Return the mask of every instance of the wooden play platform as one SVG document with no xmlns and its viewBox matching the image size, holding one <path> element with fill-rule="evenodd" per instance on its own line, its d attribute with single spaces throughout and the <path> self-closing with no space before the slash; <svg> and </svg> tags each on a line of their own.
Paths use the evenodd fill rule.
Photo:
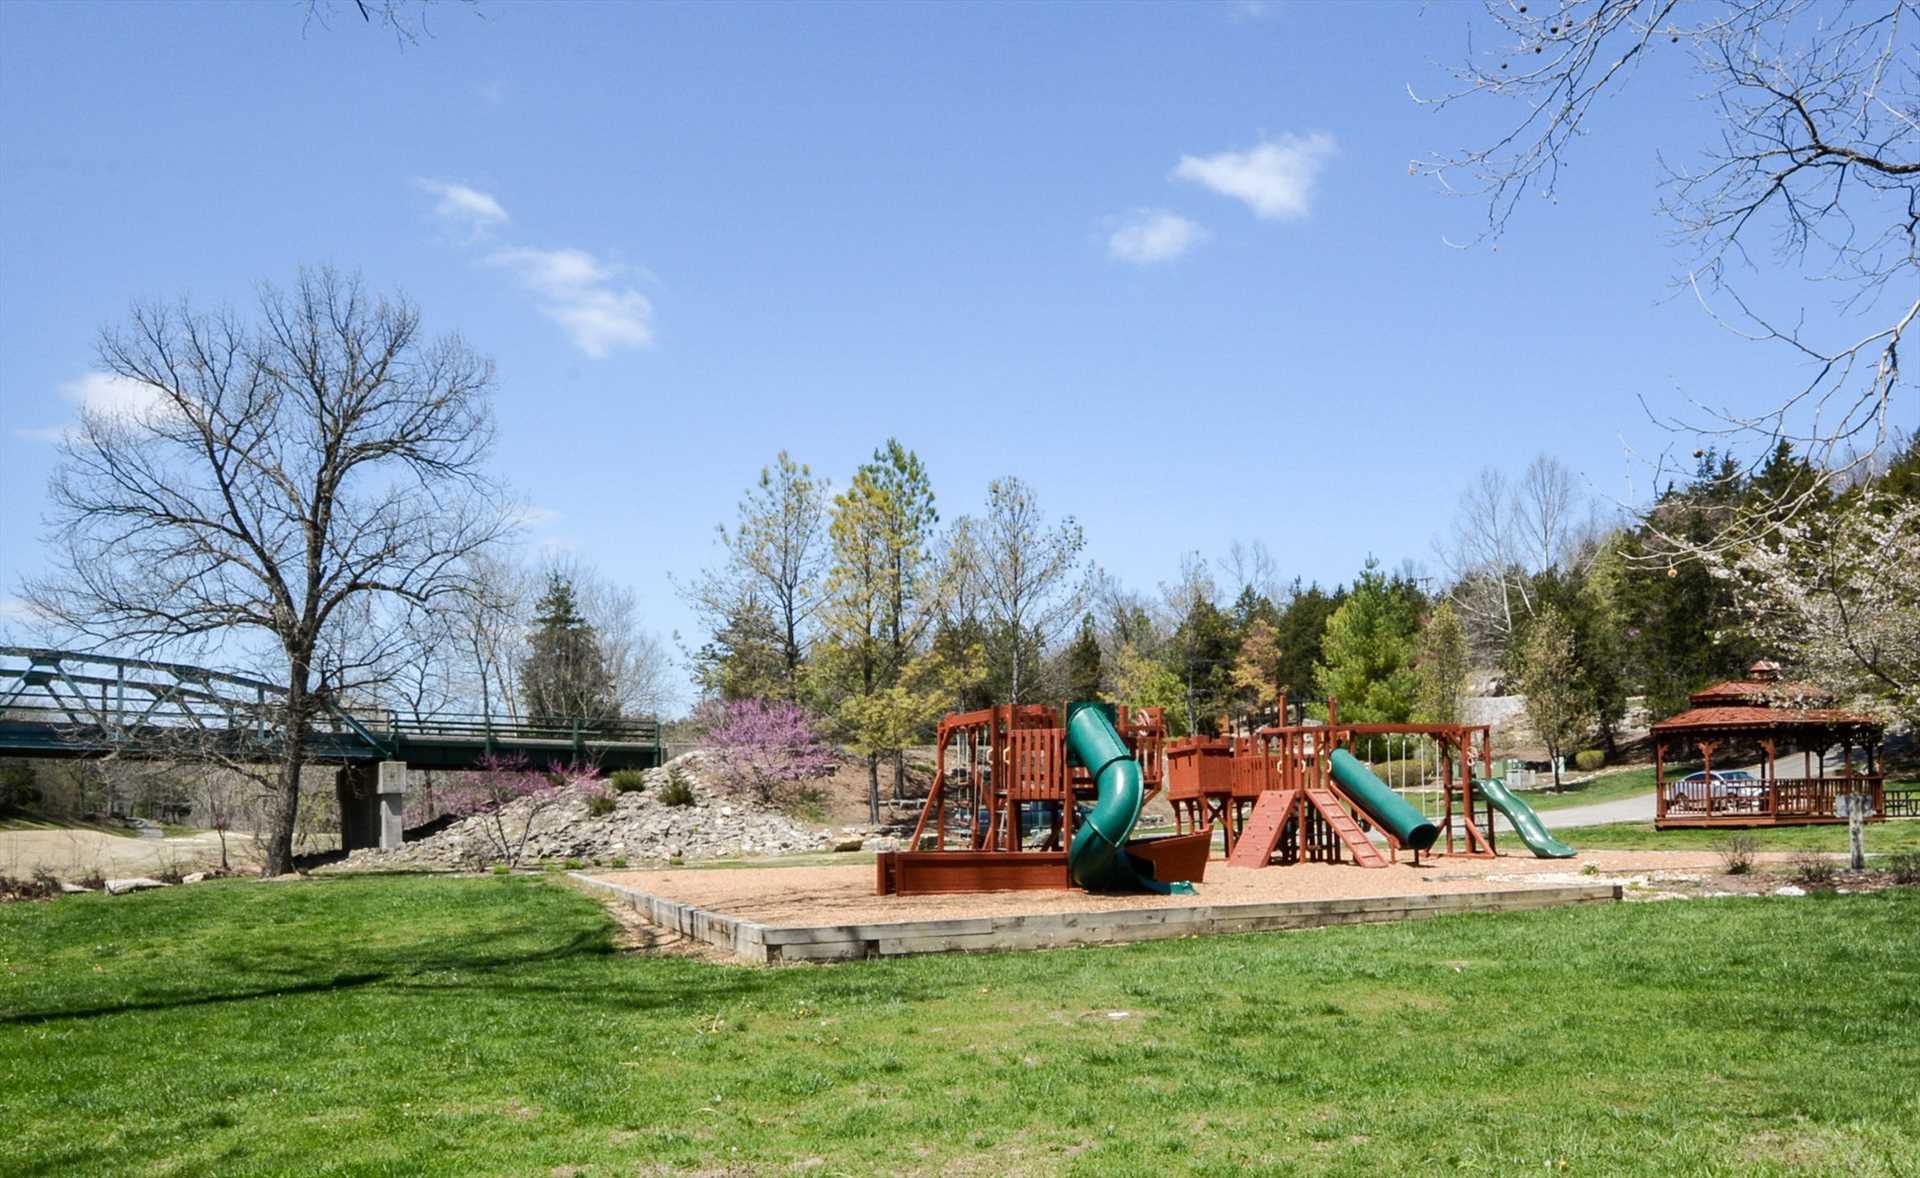
<svg viewBox="0 0 1920 1178">
<path fill-rule="evenodd" d="M 1176 937 L 1296 929 L 1336 924 L 1393 921 L 1468 912 L 1499 912 L 1618 900 L 1622 892 L 1616 884 L 1502 881 L 1410 869 L 1364 873 L 1316 865 L 1294 872 L 1223 870 L 1204 896 L 1097 895 L 1080 892 L 1021 892 L 905 898 L 873 896 L 868 866 L 572 874 L 576 882 L 628 904 L 653 924 L 720 948 L 742 962 L 835 961 L 941 952 L 1009 950 L 1123 943 Z M 1373 894 L 1344 894 L 1341 878 L 1369 880 Z"/>
</svg>

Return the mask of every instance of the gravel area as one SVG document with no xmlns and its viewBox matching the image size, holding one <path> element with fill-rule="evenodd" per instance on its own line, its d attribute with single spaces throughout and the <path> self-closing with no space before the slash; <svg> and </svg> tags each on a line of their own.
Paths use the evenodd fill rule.
<svg viewBox="0 0 1920 1178">
<path fill-rule="evenodd" d="M 650 893 L 780 927 L 940 919 L 1293 900 L 1402 896 L 1562 886 L 1570 882 L 1597 883 L 1659 871 L 1706 873 L 1719 870 L 1719 857 L 1711 852 L 1593 851 L 1573 861 L 1504 856 L 1495 860 L 1439 859 L 1414 867 L 1406 861 L 1384 869 L 1312 864 L 1251 870 L 1213 861 L 1195 896 L 1100 895 L 1064 890 L 905 897 L 874 895 L 875 871 L 873 865 L 782 867 L 597 873 L 602 878 Z M 1590 865 L 1598 874 L 1581 874 Z"/>
</svg>

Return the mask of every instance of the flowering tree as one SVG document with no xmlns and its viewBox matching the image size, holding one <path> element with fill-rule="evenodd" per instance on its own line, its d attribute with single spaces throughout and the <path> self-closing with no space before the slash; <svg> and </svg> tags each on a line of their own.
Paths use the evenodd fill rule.
<svg viewBox="0 0 1920 1178">
<path fill-rule="evenodd" d="M 1729 586 L 1747 632 L 1850 706 L 1883 715 L 1909 728 L 1920 722 L 1920 500 L 1870 490 L 1841 498 L 1828 507 L 1783 525 L 1775 541 L 1709 560 L 1710 571 Z"/>
<path fill-rule="evenodd" d="M 478 826 L 486 840 L 491 859 L 511 867 L 520 864 L 534 821 L 575 787 L 593 782 L 594 771 L 573 766 L 552 766 L 546 771 L 533 770 L 524 757 L 488 756 L 477 769 L 458 776 L 446 794 L 447 811 L 463 816 L 480 815 Z"/>
<path fill-rule="evenodd" d="M 821 777 L 832 772 L 838 760 L 834 750 L 821 736 L 804 708 L 788 700 L 749 699 L 714 702 L 707 707 L 707 740 L 717 752 L 724 781 L 732 787 L 748 792 L 763 802 L 770 802 L 781 784 Z"/>
</svg>

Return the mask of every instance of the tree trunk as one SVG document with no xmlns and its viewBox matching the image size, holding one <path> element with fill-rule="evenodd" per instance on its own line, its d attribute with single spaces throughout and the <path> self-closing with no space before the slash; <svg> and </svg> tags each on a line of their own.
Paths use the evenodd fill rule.
<svg viewBox="0 0 1920 1178">
<path fill-rule="evenodd" d="M 262 874 L 268 878 L 285 874 L 293 869 L 293 836 L 297 821 L 304 756 L 303 742 L 289 735 L 287 749 L 280 767 L 276 789 L 269 808 L 268 831 Z"/>
<path fill-rule="evenodd" d="M 904 749 L 896 749 L 893 753 L 893 770 L 894 776 L 893 795 L 896 799 L 905 796 L 906 776 L 906 762 Z"/>
<path fill-rule="evenodd" d="M 880 795 L 878 767 L 879 763 L 879 752 L 870 752 L 867 757 L 869 781 L 869 819 L 871 824 L 878 825 L 880 821 Z"/>
<path fill-rule="evenodd" d="M 308 695 L 308 661 L 296 658 L 291 660 L 288 693 L 282 722 L 283 754 L 276 791 L 269 807 L 268 830 L 262 874 L 269 877 L 285 874 L 293 869 L 293 837 L 297 822 L 305 755 L 306 722 L 311 705 Z"/>
</svg>

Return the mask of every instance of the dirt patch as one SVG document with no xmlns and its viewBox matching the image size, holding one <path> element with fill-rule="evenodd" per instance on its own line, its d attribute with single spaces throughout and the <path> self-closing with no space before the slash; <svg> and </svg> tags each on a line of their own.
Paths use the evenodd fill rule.
<svg viewBox="0 0 1920 1178">
<path fill-rule="evenodd" d="M 186 873 L 218 866 L 220 859 L 219 837 L 211 832 L 182 838 L 129 838 L 88 830 L 0 831 L 0 874 L 26 879 L 40 868 L 63 880 L 157 874 L 168 869 Z M 248 834 L 227 834 L 229 860 L 237 871 L 257 867 L 256 843 Z"/>
</svg>

